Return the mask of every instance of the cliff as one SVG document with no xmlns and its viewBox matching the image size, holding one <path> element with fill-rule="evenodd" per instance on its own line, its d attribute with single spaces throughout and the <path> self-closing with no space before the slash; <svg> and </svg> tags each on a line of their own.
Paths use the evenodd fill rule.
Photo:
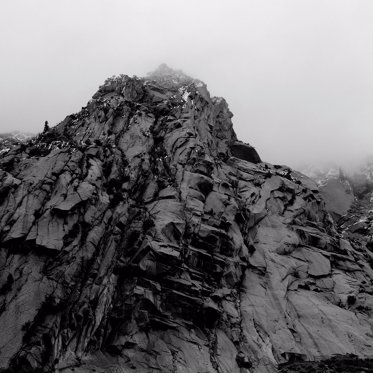
<svg viewBox="0 0 373 373">
<path fill-rule="evenodd" d="M 279 365 L 294 360 L 307 361 L 328 358 L 335 354 L 353 354 L 363 358 L 373 354 L 372 311 L 372 254 L 363 246 L 346 241 L 336 230 L 315 183 L 290 168 L 263 163 L 253 147 L 238 141 L 232 127 L 231 114 L 224 99 L 211 97 L 205 84 L 164 66 L 146 78 L 121 76 L 108 79 L 83 109 L 26 144 L 19 145 L 0 155 L 0 366 L 3 372 L 146 372 L 193 373 L 276 372 Z"/>
</svg>

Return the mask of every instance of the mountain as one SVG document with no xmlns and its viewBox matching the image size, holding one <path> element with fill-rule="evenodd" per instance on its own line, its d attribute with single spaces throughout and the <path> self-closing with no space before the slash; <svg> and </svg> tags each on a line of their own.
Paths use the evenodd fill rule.
<svg viewBox="0 0 373 373">
<path fill-rule="evenodd" d="M 312 179 L 316 182 L 323 197 L 326 203 L 326 208 L 332 215 L 337 223 L 341 217 L 345 220 L 351 215 L 349 210 L 356 212 L 356 207 L 360 210 L 364 205 L 369 211 L 370 199 L 372 198 L 373 186 L 373 162 L 371 158 L 367 158 L 358 165 L 346 171 L 339 167 L 334 166 L 330 167 L 319 167 L 311 165 L 300 167 L 300 171 Z"/>
<path fill-rule="evenodd" d="M 326 203 L 326 209 L 333 217 L 336 222 L 342 216 L 346 215 L 355 200 L 354 185 L 351 178 L 346 177 L 341 168 L 337 167 L 327 167 L 323 168 L 310 166 L 301 169 L 301 172 L 314 180 L 318 186 L 321 194 Z"/>
<path fill-rule="evenodd" d="M 108 78 L 80 112 L 66 117 L 60 124 L 47 130 L 27 143 L 13 148 L 0 156 L 0 372 L 144 372 L 195 373 L 291 372 L 328 366 L 332 372 L 344 361 L 366 367 L 373 352 L 372 313 L 373 254 L 363 241 L 345 239 L 327 211 L 316 183 L 302 174 L 287 167 L 265 163 L 251 145 L 238 141 L 232 125 L 232 115 L 224 99 L 210 96 L 205 84 L 164 65 L 145 78 L 122 76 Z"/>
<path fill-rule="evenodd" d="M 29 140 L 34 136 L 34 134 L 26 132 L 16 131 L 12 131 L 14 132 L 6 133 L 1 133 L 0 136 L 0 154 L 4 154 L 8 152 L 14 147 L 18 145 L 26 143 Z"/>
<path fill-rule="evenodd" d="M 372 160 L 368 158 L 357 167 L 348 171 L 344 171 L 339 167 L 334 167 L 321 169 L 316 167 L 311 167 L 303 168 L 302 172 L 310 176 L 313 180 L 317 182 L 321 194 L 326 203 L 326 208 L 333 217 L 338 231 L 342 236 L 360 247 L 365 247 L 372 251 L 373 247 L 373 200 L 372 196 L 373 186 L 373 164 Z"/>
</svg>

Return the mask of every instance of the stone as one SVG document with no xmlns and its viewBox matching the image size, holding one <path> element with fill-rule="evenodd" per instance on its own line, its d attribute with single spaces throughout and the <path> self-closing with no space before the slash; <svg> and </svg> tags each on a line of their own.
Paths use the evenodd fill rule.
<svg viewBox="0 0 373 373">
<path fill-rule="evenodd" d="M 303 175 L 287 167 L 262 162 L 254 147 L 238 141 L 231 122 L 232 115 L 225 100 L 211 96 L 203 83 L 162 65 L 157 71 L 145 78 L 131 78 L 125 75 L 110 78 L 101 86 L 88 105 L 45 133 L 30 140 L 24 150 L 16 146 L 0 155 L 0 370 L 16 372 L 131 372 L 207 373 L 228 372 L 273 373 L 297 360 L 304 363 L 331 358 L 336 354 L 354 354 L 362 361 L 373 354 L 372 317 L 373 256 L 360 228 L 338 230 L 315 183 Z M 371 230 L 370 220 L 366 218 L 363 223 Z"/>
</svg>

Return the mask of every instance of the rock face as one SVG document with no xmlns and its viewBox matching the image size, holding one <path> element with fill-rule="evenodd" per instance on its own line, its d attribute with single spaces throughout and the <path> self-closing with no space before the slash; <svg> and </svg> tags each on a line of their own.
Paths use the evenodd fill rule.
<svg viewBox="0 0 373 373">
<path fill-rule="evenodd" d="M 0 214 L 0 367 L 3 372 L 158 372 L 181 373 L 276 372 L 279 365 L 295 359 L 310 360 L 327 358 L 335 354 L 352 354 L 365 358 L 373 354 L 372 311 L 372 255 L 367 247 L 346 241 L 336 230 L 315 183 L 301 174 L 284 167 L 262 163 L 253 147 L 238 142 L 232 127 L 231 114 L 224 99 L 211 97 L 204 84 L 164 67 L 144 79 L 121 76 L 108 79 L 83 109 L 25 145 L 18 146 L 1 155 Z"/>
</svg>

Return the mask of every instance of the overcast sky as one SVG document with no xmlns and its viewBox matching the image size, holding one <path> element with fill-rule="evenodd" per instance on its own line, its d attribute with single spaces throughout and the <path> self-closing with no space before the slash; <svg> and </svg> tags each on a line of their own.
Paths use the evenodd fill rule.
<svg viewBox="0 0 373 373">
<path fill-rule="evenodd" d="M 0 0 L 0 132 L 16 129 L 35 132 L 41 131 L 45 120 L 54 125 L 86 104 L 98 87 L 109 75 L 122 74 L 143 76 L 163 62 L 205 82 L 212 95 L 225 97 L 234 115 L 233 120 L 236 133 L 240 139 L 255 146 L 263 159 L 269 162 L 296 166 L 301 162 L 335 161 L 342 164 L 373 152 L 373 0 L 367 0 L 157 0 Z"/>
</svg>

